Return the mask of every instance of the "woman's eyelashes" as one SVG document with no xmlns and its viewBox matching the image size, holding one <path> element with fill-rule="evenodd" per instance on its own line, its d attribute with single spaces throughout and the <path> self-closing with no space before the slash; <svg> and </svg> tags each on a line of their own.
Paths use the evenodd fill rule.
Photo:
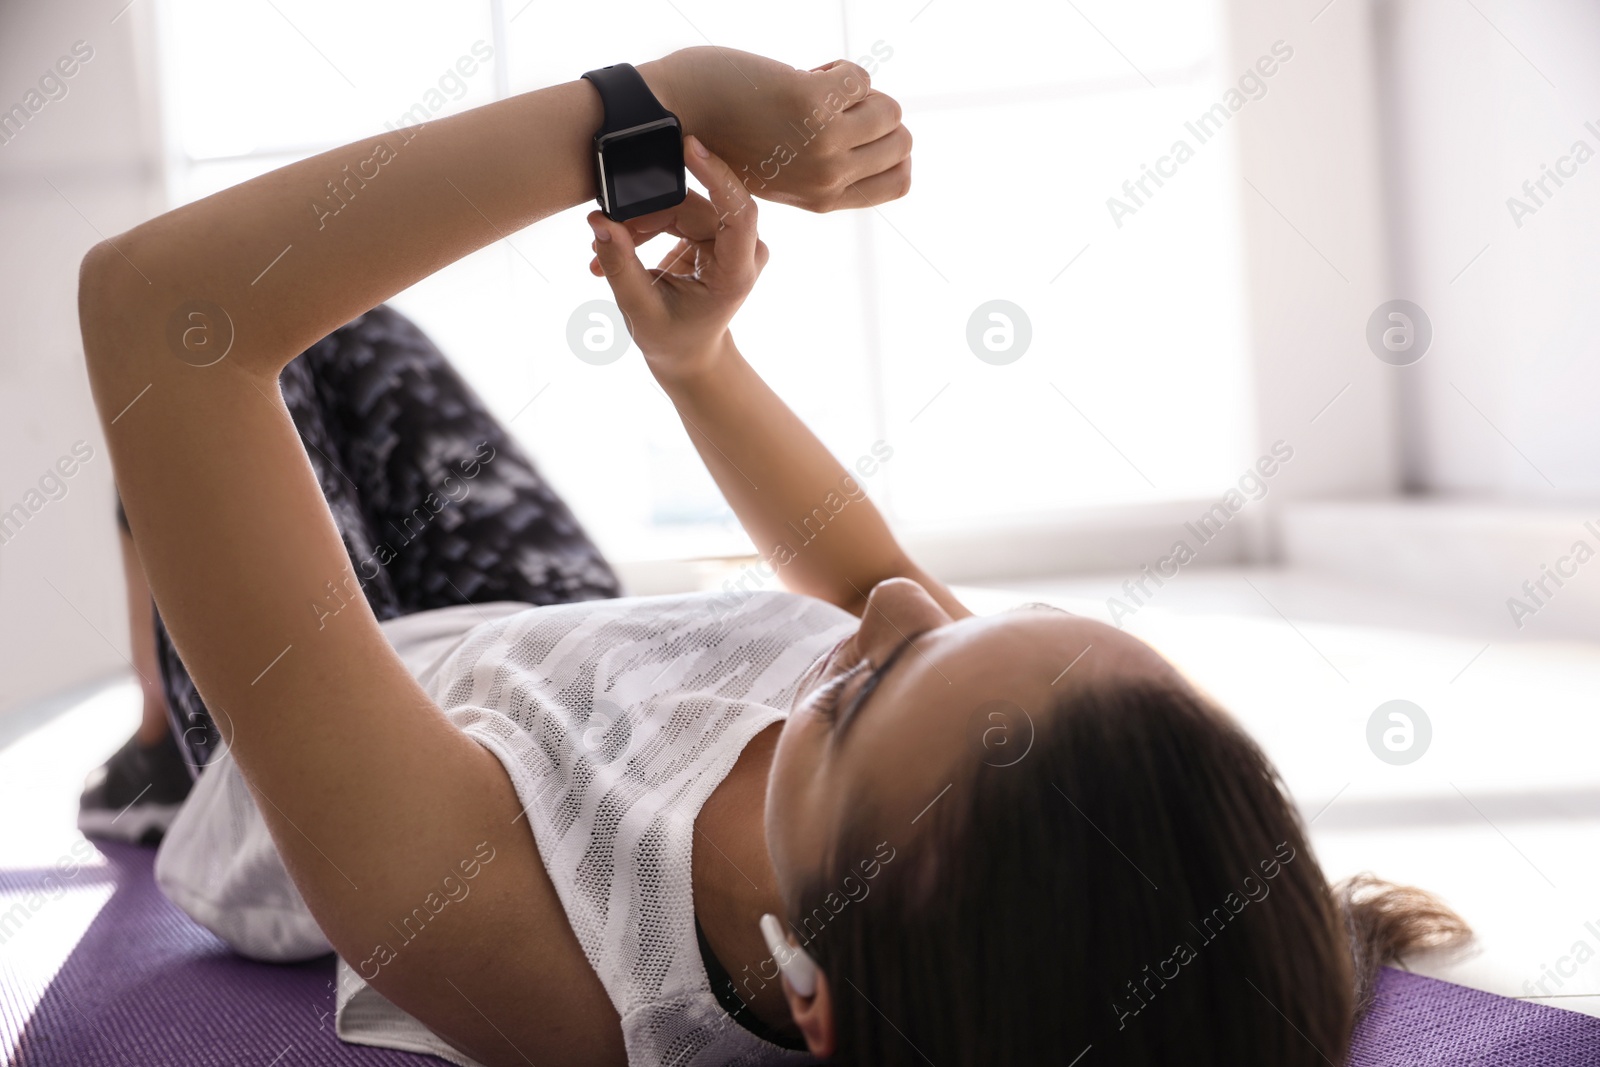
<svg viewBox="0 0 1600 1067">
<path fill-rule="evenodd" d="M 849 638 L 847 637 L 828 650 L 820 654 L 803 676 L 801 684 L 797 688 L 793 707 L 798 705 L 803 701 L 809 700 L 823 687 L 819 682 L 833 659 Z"/>
<path fill-rule="evenodd" d="M 844 698 L 847 690 L 851 689 L 850 683 L 872 668 L 869 660 L 864 659 L 855 666 L 826 683 L 818 693 L 817 700 L 817 714 L 830 724 L 836 724 L 839 712 L 844 703 Z M 860 690 L 858 685 L 854 691 Z"/>
</svg>

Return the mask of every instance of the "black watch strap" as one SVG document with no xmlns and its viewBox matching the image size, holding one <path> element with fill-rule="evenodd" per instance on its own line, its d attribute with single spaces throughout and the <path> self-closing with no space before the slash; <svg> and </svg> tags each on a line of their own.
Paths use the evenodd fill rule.
<svg viewBox="0 0 1600 1067">
<path fill-rule="evenodd" d="M 600 134 L 614 133 L 669 117 L 671 113 L 662 106 L 634 66 L 627 63 L 619 63 L 587 72 L 581 76 L 593 84 L 601 97 L 604 113 Z"/>
</svg>

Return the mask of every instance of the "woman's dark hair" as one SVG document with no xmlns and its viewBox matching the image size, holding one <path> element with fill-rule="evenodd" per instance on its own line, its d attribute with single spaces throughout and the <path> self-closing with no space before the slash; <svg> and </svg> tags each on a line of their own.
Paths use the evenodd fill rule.
<svg viewBox="0 0 1600 1067">
<path fill-rule="evenodd" d="M 1266 756 L 1232 720 L 1184 685 L 1098 685 L 1074 692 L 1051 715 L 1037 719 L 1028 755 L 1008 765 L 975 743 L 969 771 L 896 839 L 864 796 L 835 845 L 831 867 L 797 897 L 789 917 L 830 982 L 840 1064 L 872 1065 L 1065 1064 L 1318 1065 L 1343 1064 L 1355 1022 L 1370 1000 L 1377 969 L 1406 951 L 1455 943 L 1469 935 L 1462 921 L 1425 894 L 1364 877 L 1331 888 L 1310 852 L 1299 818 Z"/>
</svg>

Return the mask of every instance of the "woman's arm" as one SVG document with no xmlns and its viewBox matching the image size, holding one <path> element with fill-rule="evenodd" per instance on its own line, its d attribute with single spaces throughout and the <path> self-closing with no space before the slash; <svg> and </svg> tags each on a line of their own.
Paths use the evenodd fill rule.
<svg viewBox="0 0 1600 1067">
<path fill-rule="evenodd" d="M 873 585 L 890 577 L 916 579 L 955 619 L 971 614 L 946 587 L 910 559 L 858 481 L 744 359 L 727 336 L 711 371 L 687 381 L 662 382 L 696 448 L 764 560 L 776 568 L 785 587 L 828 601 L 860 615 Z"/>
<path fill-rule="evenodd" d="M 173 731 L 162 684 L 151 609 L 151 598 L 136 548 L 130 536 L 119 529 L 119 541 L 122 559 L 129 633 L 129 660 L 140 682 L 142 697 L 141 721 L 136 733 L 140 745 L 151 746 L 161 741 Z"/>
<path fill-rule="evenodd" d="M 596 260 L 590 268 L 607 276 L 642 351 L 676 409 L 706 465 L 763 558 L 776 567 L 786 587 L 835 603 L 859 615 L 874 584 L 890 577 L 909 577 L 920 583 L 957 619 L 971 614 L 944 585 L 911 561 L 859 484 L 740 355 L 726 326 L 767 260 L 767 248 L 756 236 L 756 205 L 740 191 L 733 171 L 718 159 L 699 155 L 691 144 L 689 165 L 711 192 L 711 202 L 695 194 L 678 208 L 636 220 L 638 227 L 623 227 L 594 212 Z M 652 230 L 679 235 L 679 245 L 662 260 L 663 271 L 646 271 L 633 251 L 633 233 Z"/>
<path fill-rule="evenodd" d="M 225 311 L 233 326 L 229 364 L 273 375 L 294 356 L 338 327 L 444 266 L 553 213 L 592 199 L 595 192 L 591 139 L 603 119 L 599 96 L 589 83 L 578 80 L 365 139 L 300 161 L 162 215 L 92 249 L 84 265 L 98 287 L 116 285 L 156 325 L 180 309 L 203 300 Z M 904 159 L 884 137 L 900 124 L 894 100 L 870 89 L 865 71 L 846 61 L 818 71 L 800 71 L 751 54 L 696 47 L 638 67 L 666 106 L 679 112 L 686 133 L 696 133 L 731 159 L 748 159 L 744 180 L 755 194 L 818 210 L 880 202 L 896 195 L 896 167 Z M 779 143 L 797 141 L 795 130 L 815 127 L 818 133 L 769 179 L 760 177 Z"/>
<path fill-rule="evenodd" d="M 593 193 L 589 138 L 600 122 L 599 101 L 587 84 L 572 83 L 488 105 L 408 132 L 378 136 L 294 164 L 159 217 L 91 250 L 80 271 L 79 312 L 90 380 L 130 525 L 161 617 L 245 776 L 297 887 L 330 941 L 380 992 L 485 1063 L 608 1063 L 623 1058 L 615 1013 L 566 924 L 506 776 L 492 755 L 452 726 L 405 670 L 371 613 L 277 385 L 277 374 L 299 351 L 443 265 Z M 786 124 L 788 111 L 843 86 L 849 67 L 811 74 L 736 54 L 742 72 L 714 52 L 644 67 L 688 124 L 755 154 L 755 135 Z M 832 186 L 875 174 L 860 150 L 871 123 L 838 121 L 792 175 L 785 196 L 830 207 Z M 481 867 L 469 899 L 444 909 L 391 959 L 374 949 L 397 942 L 397 924 L 439 898 L 441 879 L 488 850 L 497 858 Z M 333 218 L 315 206 L 349 167 L 348 201 Z M 673 79 L 681 79 L 705 105 L 672 98 Z M 862 117 L 885 107 L 863 92 Z"/>
</svg>

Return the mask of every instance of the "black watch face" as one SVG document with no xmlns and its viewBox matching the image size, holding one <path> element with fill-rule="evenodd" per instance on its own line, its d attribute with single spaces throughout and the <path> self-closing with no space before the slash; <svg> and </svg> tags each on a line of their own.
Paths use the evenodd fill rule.
<svg viewBox="0 0 1600 1067">
<path fill-rule="evenodd" d="M 675 124 L 628 134 L 606 141 L 603 147 L 603 170 L 606 178 L 610 217 L 615 220 L 624 220 L 679 204 L 686 195 L 682 144 L 679 127 Z"/>
</svg>

